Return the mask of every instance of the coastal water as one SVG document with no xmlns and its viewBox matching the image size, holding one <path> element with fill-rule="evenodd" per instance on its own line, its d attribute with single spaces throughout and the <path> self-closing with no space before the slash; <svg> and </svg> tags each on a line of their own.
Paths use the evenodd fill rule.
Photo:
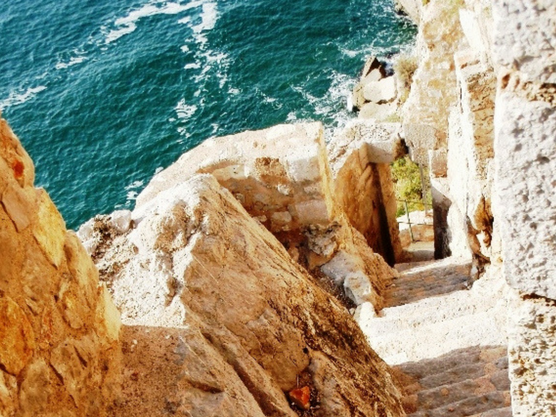
<svg viewBox="0 0 556 417">
<path fill-rule="evenodd" d="M 37 173 L 36 184 L 47 189 L 72 229 L 96 214 L 133 206 L 135 197 L 157 171 L 169 165 L 183 153 L 209 137 L 268 127 L 279 123 L 312 120 L 322 121 L 329 130 L 339 126 L 352 116 L 346 108 L 347 98 L 366 57 L 371 54 L 387 57 L 409 46 L 415 35 L 415 28 L 408 20 L 395 14 L 391 0 L 306 0 L 286 1 L 264 0 L 18 0 L 4 3 L 0 14 L 0 109 L 35 161 Z"/>
</svg>

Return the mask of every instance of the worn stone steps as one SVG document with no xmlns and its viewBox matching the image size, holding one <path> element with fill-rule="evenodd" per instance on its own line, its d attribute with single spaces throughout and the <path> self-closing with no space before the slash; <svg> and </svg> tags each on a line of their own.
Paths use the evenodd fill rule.
<svg viewBox="0 0 556 417">
<path fill-rule="evenodd" d="M 387 288 L 385 294 L 385 304 L 391 307 L 402 305 L 422 299 L 453 292 L 459 290 L 467 289 L 470 285 L 470 279 L 471 261 L 466 259 L 448 258 L 448 261 L 444 260 L 436 262 L 432 261 L 406 264 L 402 264 L 397 266 L 398 271 L 402 273 L 398 279 L 393 280 Z"/>
<path fill-rule="evenodd" d="M 413 417 L 478 416 L 503 417 L 511 415 L 505 327 L 506 311 L 505 283 L 495 276 L 486 275 L 472 285 L 470 278 L 471 263 L 466 259 L 449 258 L 440 261 L 405 264 L 395 266 L 401 274 L 386 291 L 385 302 L 386 307 L 376 315 L 370 309 L 360 308 L 356 318 L 373 348 L 386 362 L 393 366 L 405 394 L 404 407 L 408 415 Z"/>
<path fill-rule="evenodd" d="M 487 347 L 476 346 L 469 348 L 457 350 L 433 359 L 403 364 L 395 367 L 395 372 L 405 392 L 404 406 L 409 416 L 435 417 L 452 416 L 471 416 L 493 411 L 506 409 L 510 404 L 507 352 L 505 346 Z M 502 415 L 508 411 L 501 411 Z"/>
</svg>

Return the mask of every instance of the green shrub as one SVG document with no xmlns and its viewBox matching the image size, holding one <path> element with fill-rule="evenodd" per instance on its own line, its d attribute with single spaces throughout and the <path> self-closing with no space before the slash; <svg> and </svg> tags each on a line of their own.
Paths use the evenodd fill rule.
<svg viewBox="0 0 556 417">
<path fill-rule="evenodd" d="M 422 185 L 419 166 L 407 156 L 394 161 L 391 165 L 392 177 L 395 184 L 395 193 L 397 201 L 397 211 L 396 216 L 399 217 L 405 214 L 405 206 L 404 201 L 406 201 L 410 212 L 415 211 L 420 211 L 424 210 Z M 427 208 L 430 209 L 432 201 L 430 193 L 430 185 L 428 185 L 428 169 L 424 167 L 423 174 L 426 189 L 425 192 L 425 200 L 427 204 Z"/>
</svg>

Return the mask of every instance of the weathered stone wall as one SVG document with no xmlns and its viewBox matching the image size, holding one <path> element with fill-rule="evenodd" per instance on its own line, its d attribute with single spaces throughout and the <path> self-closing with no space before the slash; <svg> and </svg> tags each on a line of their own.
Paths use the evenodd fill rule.
<svg viewBox="0 0 556 417">
<path fill-rule="evenodd" d="M 448 138 L 448 182 L 450 187 L 448 197 L 452 202 L 450 209 L 455 212 L 448 215 L 449 226 L 453 237 L 460 235 L 451 241 L 451 254 L 468 257 L 471 252 L 476 256 L 486 260 L 490 257 L 493 221 L 491 209 L 491 188 L 493 172 L 494 106 L 496 83 L 494 71 L 484 62 L 480 61 L 479 56 L 473 51 L 468 49 L 458 52 L 454 57 L 460 97 L 458 105 L 454 107 L 449 121 L 450 127 Z"/>
<path fill-rule="evenodd" d="M 124 388 L 124 397 L 115 411 L 116 416 L 162 416 L 172 412 L 201 416 L 296 416 L 302 409 L 290 407 L 287 394 L 291 389 L 307 387 L 310 393 L 307 403 L 309 416 L 349 416 L 356 410 L 359 416 L 402 416 L 398 392 L 385 365 L 369 347 L 361 331 L 346 309 L 316 284 L 314 279 L 287 253 L 282 244 L 241 206 L 238 201 L 209 174 L 196 175 L 158 194 L 133 212 L 134 228 L 121 234 L 115 233 L 103 244 L 104 248 L 97 258 L 103 279 L 109 283 L 118 306 L 122 311 L 125 362 L 130 380 Z"/>
<path fill-rule="evenodd" d="M 396 202 L 389 164 L 404 154 L 405 150 L 401 141 L 401 125 L 394 123 L 378 123 L 367 121 L 356 121 L 349 126 L 329 144 L 332 175 L 334 180 L 335 195 L 341 207 L 346 214 L 351 224 L 363 235 L 374 252 L 381 254 L 390 265 L 403 259 L 396 214 Z"/>
<path fill-rule="evenodd" d="M 509 344 L 513 415 L 554 415 L 556 378 L 552 369 L 556 359 L 553 346 L 556 287 L 554 283 L 556 267 L 556 206 L 553 201 L 556 173 L 556 42 L 556 3 L 549 0 L 528 0 L 506 1 L 466 0 L 457 6 L 458 23 L 447 14 L 449 5 L 442 6 L 434 1 L 423 7 L 418 47 L 423 58 L 404 115 L 404 123 L 419 133 L 420 119 L 433 128 L 439 139 L 447 132 L 447 143 L 431 139 L 432 134 L 412 137 L 406 133 L 406 140 L 415 159 L 424 158 L 424 150 L 434 150 L 429 159 L 436 195 L 436 211 L 446 213 L 447 232 L 443 241 L 449 240 L 449 251 L 459 255 L 473 253 L 480 269 L 481 264 L 493 262 L 489 270 L 513 288 L 513 310 L 510 316 Z M 441 99 L 422 114 L 418 97 L 431 97 L 436 94 Z M 438 150 L 447 145 L 446 170 L 438 169 Z M 434 29 L 427 25 L 427 16 L 445 16 Z M 432 82 L 444 72 L 447 82 L 435 86 Z M 450 46 L 429 42 L 433 39 L 449 42 Z M 430 81 L 427 92 L 423 92 L 423 80 Z M 426 65 L 435 60 L 438 70 Z M 458 84 L 452 85 L 452 72 Z M 436 121 L 430 114 L 437 111 Z"/>
<path fill-rule="evenodd" d="M 106 407 L 111 405 L 118 391 L 119 367 L 119 314 L 113 305 L 105 286 L 99 285 L 98 272 L 75 234 L 66 230 L 64 222 L 45 190 L 34 188 L 34 168 L 33 163 L 5 121 L 0 118 L 0 412 L 1 416 L 107 416 Z"/>
<path fill-rule="evenodd" d="M 448 119 L 450 108 L 457 100 L 456 78 L 453 61 L 453 55 L 460 47 L 464 40 L 463 32 L 459 21 L 458 2 L 438 0 L 432 0 L 422 7 L 416 50 L 420 65 L 413 76 L 413 82 L 409 96 L 402 109 L 405 139 L 408 146 L 410 146 L 412 159 L 419 164 L 428 164 L 428 151 L 446 146 L 446 136 L 448 129 Z"/>
<path fill-rule="evenodd" d="M 494 0 L 493 5 L 494 33 L 494 59 L 499 68 L 495 123 L 496 130 L 494 143 L 496 172 L 494 186 L 497 195 L 494 206 L 495 222 L 499 223 L 504 275 L 511 287 L 515 290 L 514 309 L 509 346 L 513 409 L 515 416 L 550 415 L 555 414 L 556 378 L 553 367 L 556 362 L 555 338 L 556 296 L 556 205 L 553 198 L 556 187 L 556 3 L 549 0 L 519 0 L 512 2 Z"/>
</svg>

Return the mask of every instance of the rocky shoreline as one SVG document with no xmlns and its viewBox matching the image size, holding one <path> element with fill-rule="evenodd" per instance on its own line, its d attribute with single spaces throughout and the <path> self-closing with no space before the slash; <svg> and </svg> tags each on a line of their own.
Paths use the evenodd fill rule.
<svg viewBox="0 0 556 417">
<path fill-rule="evenodd" d="M 432 191 L 436 258 L 457 257 L 472 271 L 455 275 L 453 286 L 463 282 L 482 298 L 493 287 L 501 305 L 509 305 L 508 321 L 496 336 L 507 339 L 513 415 L 553 415 L 556 297 L 554 278 L 556 211 L 549 197 L 554 193 L 556 133 L 554 33 L 556 6 L 549 1 L 519 0 L 512 6 L 498 0 L 419 1 L 398 0 L 400 7 L 419 24 L 415 68 L 389 76 L 375 58 L 370 58 L 353 93 L 359 116 L 326 145 L 320 123 L 290 124 L 206 141 L 155 176 L 138 198 L 135 209 L 94 217 L 76 233 L 70 232 L 45 191 L 34 187 L 34 165 L 4 119 L 0 126 L 0 413 L 6 416 L 166 416 L 398 416 L 419 412 L 408 381 L 373 352 L 373 337 L 384 308 L 391 306 L 393 293 L 398 301 L 410 298 L 391 289 L 400 274 L 392 265 L 408 260 L 399 233 L 390 163 L 408 153 L 416 163 L 429 168 Z M 510 399 L 498 392 L 491 395 L 507 412 Z M 478 350 L 504 356 L 505 347 Z M 474 384 L 486 384 L 477 375 Z M 415 282 L 405 278 L 412 291 Z M 467 300 L 469 310 L 478 308 Z"/>
</svg>

